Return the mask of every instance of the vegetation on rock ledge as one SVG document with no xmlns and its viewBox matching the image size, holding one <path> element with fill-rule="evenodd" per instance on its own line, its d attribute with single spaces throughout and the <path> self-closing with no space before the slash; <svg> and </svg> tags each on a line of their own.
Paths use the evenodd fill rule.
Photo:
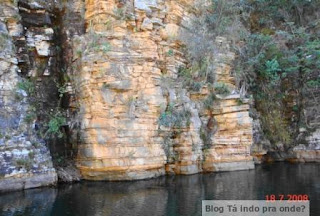
<svg viewBox="0 0 320 216">
<path fill-rule="evenodd" d="M 303 143 L 302 136 L 298 137 L 300 128 L 305 128 L 309 131 L 313 130 L 304 113 L 304 101 L 311 95 L 319 90 L 320 84 L 319 78 L 320 60 L 320 20 L 319 15 L 320 1 L 294 0 L 261 0 L 257 1 L 247 0 L 240 1 L 236 0 L 227 1 L 221 0 L 212 0 L 210 5 L 204 3 L 208 1 L 200 1 L 193 9 L 197 16 L 192 19 L 188 30 L 182 34 L 182 40 L 186 46 L 186 52 L 190 64 L 185 67 L 180 67 L 179 76 L 182 80 L 184 87 L 194 91 L 199 91 L 203 85 L 208 85 L 212 95 L 204 101 L 204 105 L 208 108 L 213 105 L 214 94 L 229 95 L 230 89 L 223 83 L 215 83 L 215 69 L 218 63 L 214 60 L 217 53 L 223 52 L 225 48 L 213 43 L 220 36 L 227 37 L 231 44 L 233 51 L 237 54 L 235 62 L 235 68 L 232 72 L 242 95 L 248 92 L 253 95 L 255 102 L 255 107 L 260 113 L 262 117 L 262 127 L 269 140 L 274 144 L 282 143 L 287 146 Z"/>
</svg>

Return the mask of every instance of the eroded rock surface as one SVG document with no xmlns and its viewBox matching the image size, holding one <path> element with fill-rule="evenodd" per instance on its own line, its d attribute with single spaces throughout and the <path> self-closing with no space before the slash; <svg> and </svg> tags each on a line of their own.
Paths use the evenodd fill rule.
<svg viewBox="0 0 320 216">
<path fill-rule="evenodd" d="M 68 146 L 59 139 L 52 146 L 53 152 L 77 150 L 76 163 L 82 177 L 89 180 L 129 180 L 151 178 L 166 174 L 191 174 L 203 172 L 226 171 L 249 169 L 254 167 L 252 155 L 258 163 L 267 152 L 265 146 L 271 146 L 270 142 L 263 136 L 258 114 L 253 122 L 249 114 L 251 100 L 243 97 L 241 90 L 237 89 L 234 78 L 231 73 L 235 57 L 226 38 L 218 37 L 212 41 L 216 49 L 211 60 L 214 66 L 214 81 L 190 89 L 184 82 L 179 71 L 183 67 L 187 68 L 190 64 L 185 48 L 187 43 L 184 39 L 197 12 L 193 7 L 196 1 L 186 0 L 127 0 L 83 0 L 64 1 L 20 0 L 18 5 L 13 1 L 5 0 L 0 3 L 0 108 L 0 190 L 27 188 L 53 184 L 57 179 L 49 151 L 45 144 L 39 137 L 38 129 L 45 126 L 45 114 L 43 110 L 52 110 L 63 107 L 68 122 L 62 126 L 67 134 Z M 314 128 L 311 132 L 301 126 L 299 133 L 307 142 L 292 148 L 290 152 L 283 153 L 279 151 L 272 153 L 274 158 L 305 162 L 319 161 L 319 141 L 318 92 L 310 92 L 310 96 L 304 98 L 305 116 L 308 128 Z M 64 181 L 80 180 L 79 172 L 72 166 L 58 169 L 58 173 Z M 218 83 L 223 84 L 232 91 L 226 95 L 220 94 L 211 87 Z M 30 104 L 29 87 L 36 91 L 37 105 Z M 35 80 L 35 86 L 21 86 L 21 82 L 27 80 Z M 76 178 L 72 177 L 71 173 L 75 173 Z M 253 142 L 259 144 L 251 147 Z M 61 86 L 60 80 L 65 80 Z M 36 119 L 33 114 L 37 112 Z"/>
<path fill-rule="evenodd" d="M 22 84 L 25 79 L 20 76 L 22 72 L 18 66 L 20 60 L 17 56 L 15 42 L 20 39 L 25 40 L 24 31 L 21 23 L 21 19 L 17 5 L 14 1 L 5 0 L 0 3 L 0 104 L 0 191 L 5 191 L 32 188 L 55 184 L 57 180 L 55 169 L 53 167 L 50 153 L 43 140 L 39 139 L 36 133 L 34 120 L 31 116 L 31 107 L 27 99 L 30 92 L 28 88 Z M 40 54 L 46 54 L 44 47 L 39 45 Z M 39 44 L 47 40 L 46 38 L 38 39 Z M 52 31 L 48 31 L 48 38 L 50 34 Z"/>
<path fill-rule="evenodd" d="M 176 80 L 179 66 L 186 64 L 185 54 L 181 52 L 182 42 L 178 39 L 183 27 L 183 23 L 187 23 L 190 16 L 188 8 L 192 5 L 194 1 L 136 1 L 92 0 L 86 2 L 86 18 L 87 33 L 80 37 L 74 38 L 74 57 L 76 72 L 73 76 L 77 98 L 80 105 L 79 115 L 82 120 L 81 132 L 82 136 L 78 157 L 78 166 L 85 179 L 98 180 L 128 180 L 155 177 L 166 173 L 179 174 L 191 174 L 206 171 L 217 171 L 247 169 L 253 168 L 253 162 L 249 154 L 252 141 L 251 119 L 248 114 L 249 107 L 246 100 L 242 105 L 238 105 L 237 100 L 241 97 L 235 93 L 226 98 L 222 97 L 220 103 L 215 108 L 213 113 L 208 113 L 201 104 L 202 100 L 210 94 L 203 88 L 200 93 L 191 94 Z M 235 89 L 234 82 L 230 74 L 230 70 L 234 54 L 229 51 L 227 42 L 223 37 L 216 42 L 223 45 L 226 49 L 217 56 L 216 60 L 219 65 L 217 69 L 217 81 L 225 82 Z M 159 126 L 159 118 L 169 105 L 179 113 L 188 113 L 188 117 L 179 129 Z M 215 125 L 216 129 L 209 131 L 211 137 L 209 143 L 204 144 L 204 140 L 201 136 L 201 129 L 209 124 Z"/>
</svg>

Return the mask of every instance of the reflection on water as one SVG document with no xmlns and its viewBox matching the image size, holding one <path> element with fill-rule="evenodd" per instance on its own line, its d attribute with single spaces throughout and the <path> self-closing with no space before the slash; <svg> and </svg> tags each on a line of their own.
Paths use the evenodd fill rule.
<svg viewBox="0 0 320 216">
<path fill-rule="evenodd" d="M 19 192 L 15 192 L 3 194 L 0 194 L 0 215 L 12 216 L 33 215 L 51 215 L 53 205 L 56 199 L 58 190 L 50 188 L 42 188 L 40 189 L 36 189 Z"/>
<path fill-rule="evenodd" d="M 134 216 L 141 216 L 146 215 L 150 216 L 165 215 L 175 216 L 192 215 L 201 215 L 201 200 L 208 199 L 219 199 L 250 200 L 265 199 L 265 195 L 276 194 L 308 194 L 311 201 L 311 216 L 320 215 L 320 175 L 319 164 L 294 164 L 279 163 L 271 165 L 263 165 L 257 166 L 255 170 L 194 175 L 190 176 L 177 176 L 163 177 L 156 179 L 142 181 L 128 182 L 84 182 L 72 185 L 63 185 L 56 188 L 49 188 L 30 190 L 0 195 L 0 215 L 10 216 L 15 215 L 39 216 L 48 215 L 62 216 L 66 215 L 79 216 L 83 215 L 96 216 L 123 216 L 127 215 Z"/>
</svg>

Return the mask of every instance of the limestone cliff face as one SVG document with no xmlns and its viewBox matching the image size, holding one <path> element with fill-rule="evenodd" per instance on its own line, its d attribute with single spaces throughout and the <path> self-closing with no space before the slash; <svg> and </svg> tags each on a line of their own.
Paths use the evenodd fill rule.
<svg viewBox="0 0 320 216">
<path fill-rule="evenodd" d="M 183 44 L 179 38 L 190 16 L 190 8 L 194 2 L 185 0 L 173 1 L 144 1 L 86 0 L 85 5 L 86 34 L 73 38 L 73 55 L 74 69 L 72 77 L 75 91 L 75 98 L 79 105 L 79 117 L 81 121 L 81 140 L 78 149 L 77 163 L 83 177 L 92 180 L 125 180 L 149 178 L 169 173 L 182 174 L 191 174 L 206 171 L 216 171 L 254 168 L 250 152 L 250 146 L 252 142 L 252 126 L 248 111 L 248 101 L 244 101 L 241 105 L 237 102 L 240 97 L 235 91 L 227 97 L 221 96 L 219 102 L 213 106 L 211 111 L 205 109 L 202 102 L 210 94 L 206 87 L 195 93 L 187 91 L 177 79 L 179 67 L 188 63 L 181 48 Z M 221 51 L 217 56 L 216 81 L 222 81 L 228 84 L 230 88 L 236 89 L 230 71 L 234 54 L 229 51 L 228 42 L 223 38 L 218 38 L 216 42 L 222 46 Z M 162 116 L 170 109 L 183 119 L 179 128 L 158 124 Z"/>
<path fill-rule="evenodd" d="M 48 44 L 51 39 L 53 29 L 47 28 L 33 28 L 27 29 L 23 27 L 19 10 L 15 1 L 5 0 L 0 2 L 0 105 L 0 191 L 32 188 L 47 185 L 55 184 L 57 180 L 57 176 L 52 164 L 50 153 L 43 140 L 39 138 L 36 132 L 35 118 L 32 114 L 34 108 L 29 102 L 28 97 L 34 92 L 34 88 L 20 75 L 24 73 L 20 64 L 25 61 L 29 60 L 29 55 L 16 55 L 20 52 L 26 52 L 27 47 L 15 45 L 29 43 L 31 49 L 36 50 L 37 55 L 41 57 L 48 56 Z M 37 17 L 41 17 L 41 15 L 33 14 Z"/>
</svg>

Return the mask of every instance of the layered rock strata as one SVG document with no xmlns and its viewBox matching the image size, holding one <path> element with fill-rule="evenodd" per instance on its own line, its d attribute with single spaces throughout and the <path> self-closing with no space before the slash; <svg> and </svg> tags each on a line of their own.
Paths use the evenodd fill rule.
<svg viewBox="0 0 320 216">
<path fill-rule="evenodd" d="M 217 171 L 253 168 L 252 159 L 249 155 L 249 147 L 252 141 L 251 120 L 248 114 L 247 100 L 243 105 L 236 105 L 240 95 L 234 94 L 227 98 L 222 98 L 220 104 L 211 115 L 202 108 L 200 102 L 193 98 L 205 98 L 210 92 L 197 93 L 193 96 L 176 81 L 179 66 L 186 64 L 186 59 L 181 51 L 182 43 L 179 39 L 183 22 L 187 22 L 189 15 L 188 9 L 192 5 L 193 1 L 146 1 L 138 0 L 125 2 L 110 0 L 87 0 L 86 5 L 86 24 L 87 34 L 74 39 L 74 65 L 76 69 L 73 77 L 77 98 L 79 102 L 79 116 L 82 120 L 81 131 L 82 135 L 78 156 L 78 166 L 84 178 L 92 180 L 128 180 L 155 177 L 166 173 L 190 174 L 206 171 Z M 190 118 L 185 126 L 178 129 L 159 126 L 159 117 L 171 104 L 175 110 L 189 112 Z M 218 81 L 224 81 L 234 86 L 230 73 L 230 65 L 233 57 L 232 53 L 220 54 L 231 59 L 226 63 L 221 63 L 217 70 Z M 209 147 L 204 147 L 204 143 L 201 137 L 201 129 L 203 125 L 207 125 L 214 117 L 217 122 L 217 131 L 211 131 L 212 138 Z M 226 46 L 227 42 L 222 39 L 222 43 Z"/>
<path fill-rule="evenodd" d="M 212 43 L 216 50 L 211 59 L 215 76 L 214 83 L 201 84 L 196 91 L 187 86 L 179 73 L 180 69 L 189 65 L 188 54 L 184 52 L 188 42 L 184 40 L 186 32 L 192 32 L 190 24 L 199 11 L 193 5 L 198 1 L 184 0 L 75 0 L 71 1 L 55 0 L 2 0 L 0 6 L 0 191 L 35 187 L 54 184 L 57 180 L 56 174 L 48 148 L 39 135 L 46 129 L 47 116 L 64 107 L 64 115 L 69 122 L 61 127 L 66 134 L 65 139 L 47 139 L 55 155 L 62 151 L 72 157 L 75 150 L 77 155 L 76 162 L 83 178 L 91 180 L 128 180 L 149 178 L 167 174 L 191 174 L 204 172 L 240 170 L 254 168 L 249 149 L 253 141 L 256 145 L 251 148 L 252 154 L 259 163 L 266 154 L 274 159 L 307 162 L 319 161 L 319 89 L 304 89 L 305 93 L 300 98 L 303 110 L 300 116 L 306 124 L 301 126 L 297 132 L 297 146 L 284 153 L 279 149 L 269 153 L 262 147 L 272 145 L 263 136 L 258 117 L 252 122 L 249 116 L 249 105 L 251 101 L 241 97 L 231 73 L 235 56 L 230 50 L 227 39 L 218 36 Z M 221 95 L 211 87 L 218 83 L 226 85 L 232 91 L 227 95 Z M 59 168 L 59 172 L 68 181 L 73 181 L 67 170 L 77 171 L 71 166 L 66 169 Z M 316 71 L 307 78 L 314 81 L 318 75 Z M 208 98 L 213 100 L 207 105 Z"/>
<path fill-rule="evenodd" d="M 47 44 L 53 29 L 44 28 L 40 30 L 41 34 L 34 35 L 32 31 L 22 27 L 20 15 L 16 1 L 5 0 L 0 3 L 0 108 L 0 187 L 0 191 L 23 189 L 55 184 L 57 180 L 55 169 L 53 167 L 50 153 L 43 140 L 39 139 L 36 132 L 35 117 L 32 115 L 33 109 L 28 100 L 30 92 L 33 91 L 33 86 L 27 84 L 22 76 L 23 72 L 18 65 L 30 57 L 26 55 L 17 56 L 15 52 L 20 52 L 22 48 L 13 44 L 25 43 L 33 37 L 32 45 L 40 56 L 47 55 Z"/>
<path fill-rule="evenodd" d="M 252 144 L 253 133 L 252 130 L 252 120 L 249 114 L 249 99 L 242 99 L 238 91 L 234 91 L 234 93 L 226 97 L 222 97 L 217 105 L 213 109 L 212 115 L 216 121 L 217 129 L 212 138 L 212 145 L 205 153 L 204 170 L 209 171 L 229 171 L 243 169 L 253 169 L 254 167 L 252 160 L 254 159 L 250 155 L 250 148 Z M 230 52 L 230 49 L 226 39 L 217 37 L 216 43 L 220 44 L 220 52 L 216 58 L 216 81 L 220 83 L 225 83 L 232 89 L 236 90 L 235 79 L 230 75 L 232 62 L 235 58 L 234 53 Z"/>
</svg>

